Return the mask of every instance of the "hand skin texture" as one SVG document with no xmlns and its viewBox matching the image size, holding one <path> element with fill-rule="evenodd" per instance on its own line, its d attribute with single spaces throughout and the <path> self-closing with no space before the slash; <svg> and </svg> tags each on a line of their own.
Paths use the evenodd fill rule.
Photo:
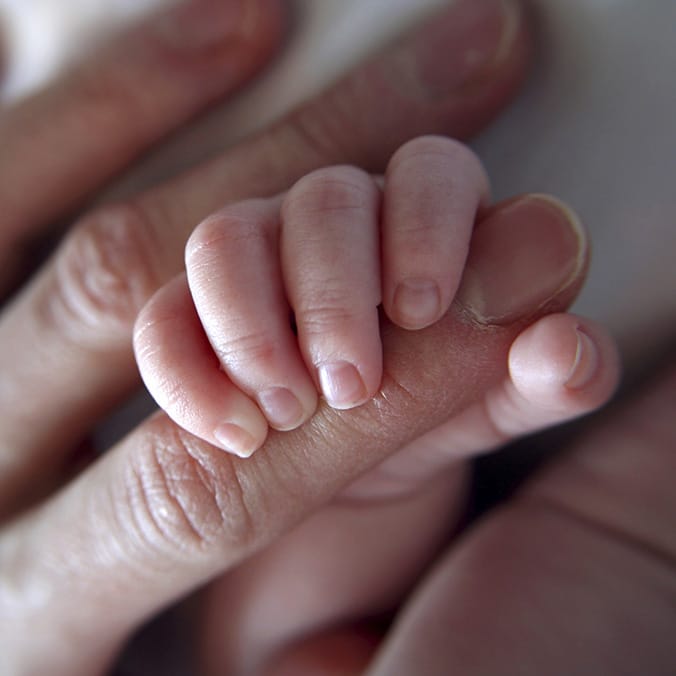
<svg viewBox="0 0 676 676">
<path fill-rule="evenodd" d="M 442 136 L 419 137 L 399 148 L 389 162 L 381 191 L 375 178 L 353 166 L 326 167 L 304 176 L 283 196 L 231 204 L 205 220 L 191 235 L 186 248 L 186 270 L 156 294 L 138 316 L 134 338 L 135 352 L 146 387 L 169 416 L 190 433 L 245 458 L 263 444 L 269 426 L 284 432 L 299 427 L 316 412 L 318 391 L 333 408 L 345 410 L 361 405 L 376 395 L 382 379 L 382 356 L 378 308 L 382 303 L 384 316 L 403 329 L 416 330 L 430 326 L 446 314 L 459 288 L 477 213 L 488 206 L 488 180 L 478 159 L 467 147 Z M 553 275 L 565 278 L 573 273 L 563 255 L 564 269 L 553 268 Z M 188 311 L 172 314 L 179 305 Z M 181 301 L 190 294 L 193 303 Z M 555 287 L 568 281 L 560 278 Z"/>
<path fill-rule="evenodd" d="M 358 409 L 338 412 L 323 405 L 308 424 L 291 432 L 274 432 L 251 460 L 237 459 L 177 428 L 164 414 L 155 415 L 77 477 L 67 475 L 74 450 L 100 418 L 138 385 L 130 338 L 137 313 L 153 293 L 181 270 L 184 244 L 196 224 L 226 203 L 278 194 L 314 168 L 348 162 L 379 173 L 397 146 L 427 132 L 464 138 L 486 124 L 513 95 L 524 74 L 529 44 L 525 19 L 513 3 L 467 0 L 450 6 L 438 17 L 278 124 L 208 162 L 121 205 L 101 206 L 80 218 L 50 261 L 5 309 L 0 320 L 0 513 L 0 671 L 9 674 L 90 674 L 105 672 L 132 631 L 163 608 L 211 581 L 199 596 L 197 673 L 255 673 L 267 668 L 300 674 L 309 646 L 318 660 L 307 673 L 328 673 L 340 663 L 302 638 L 340 626 L 347 645 L 356 645 L 350 625 L 400 603 L 453 527 L 463 500 L 464 480 L 460 460 L 535 428 L 588 411 L 609 398 L 618 375 L 613 344 L 595 324 L 563 313 L 582 283 L 588 250 L 584 238 L 568 253 L 572 277 L 559 289 L 532 278 L 530 302 L 488 320 L 480 305 L 456 303 L 442 320 L 417 333 L 382 324 L 384 375 L 377 397 Z M 522 501 L 497 513 L 464 538 L 413 595 L 373 664 L 374 673 L 495 673 L 495 663 L 519 673 L 585 673 L 637 673 L 614 641 L 656 674 L 670 645 L 664 637 L 673 596 L 672 542 L 665 526 L 673 494 L 665 485 L 670 459 L 660 448 L 669 426 L 648 433 L 647 455 L 638 453 L 630 430 L 670 394 L 669 381 L 579 446 L 572 457 L 535 482 Z M 80 206 L 151 143 L 244 81 L 263 63 L 279 39 L 282 8 L 271 0 L 249 1 L 245 24 L 208 14 L 231 4 L 205 0 L 195 6 L 209 26 L 180 15 L 167 23 L 155 20 L 108 48 L 68 79 L 0 117 L 0 200 L 3 205 L 2 254 L 11 262 L 21 241 Z M 494 277 L 478 264 L 502 245 L 500 223 L 549 232 L 572 232 L 570 213 L 555 202 L 529 197 L 495 207 L 482 223 L 491 236 L 474 238 L 469 252 L 476 251 L 473 286 L 489 290 Z M 468 73 L 465 56 L 474 42 L 487 57 Z M 617 464 L 607 457 L 618 435 L 624 444 Z M 540 251 L 525 249 L 536 273 Z M 204 41 L 218 24 L 224 25 L 223 36 Z M 589 624 L 570 621 L 579 607 Z M 512 635 L 495 622 L 508 616 Z M 549 638 L 533 645 L 531 631 Z"/>
</svg>

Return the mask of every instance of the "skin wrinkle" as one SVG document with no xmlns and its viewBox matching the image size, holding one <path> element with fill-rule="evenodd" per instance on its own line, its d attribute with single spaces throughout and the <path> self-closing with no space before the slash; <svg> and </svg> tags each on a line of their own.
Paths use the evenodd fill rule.
<svg viewBox="0 0 676 676">
<path fill-rule="evenodd" d="M 224 530 L 229 527 L 225 517 L 234 500 L 239 510 L 238 517 L 241 523 L 238 527 L 238 532 L 249 535 L 250 539 L 255 539 L 256 521 L 253 517 L 254 512 L 249 500 L 251 490 L 246 490 L 246 485 L 250 485 L 250 479 L 238 471 L 239 465 L 234 462 L 228 465 L 228 474 L 235 478 L 228 491 L 222 491 L 224 473 L 221 467 L 221 457 L 222 451 L 210 448 L 204 449 L 187 433 L 181 432 L 186 439 L 186 447 L 199 466 L 208 476 L 215 505 L 220 513 Z M 235 494 L 234 498 L 230 496 L 233 490 Z"/>
<path fill-rule="evenodd" d="M 236 242 L 263 241 L 267 246 L 276 247 L 276 242 L 273 236 L 276 235 L 276 222 L 273 216 L 278 200 L 271 198 L 257 212 L 257 220 L 251 217 L 243 216 L 236 205 L 228 207 L 202 221 L 191 235 L 186 246 L 186 264 L 198 267 L 205 267 L 210 261 L 210 249 L 223 242 Z M 196 256 L 205 256 L 205 262 L 196 262 L 192 259 Z M 244 204 L 250 205 L 250 201 Z"/>
<path fill-rule="evenodd" d="M 146 253 L 154 248 L 154 231 L 148 227 L 143 211 L 133 203 L 104 207 L 85 217 L 71 234 L 53 272 L 55 293 L 40 295 L 42 302 L 38 304 L 38 316 L 44 318 L 45 327 L 53 327 L 80 346 L 82 342 L 82 332 L 86 329 L 85 335 L 99 330 L 104 323 L 116 333 L 126 333 L 140 309 L 158 286 L 160 278 L 154 268 L 155 257 Z"/>
<path fill-rule="evenodd" d="M 212 493 L 214 484 L 201 481 L 201 474 L 195 470 L 194 456 L 189 456 L 193 461 L 192 467 L 183 464 L 163 462 L 160 452 L 156 449 L 154 460 L 162 477 L 162 488 L 166 490 L 166 496 L 175 506 L 178 511 L 178 519 L 183 517 L 200 549 L 206 549 L 211 541 L 212 536 L 208 529 L 202 529 L 191 512 L 212 512 L 218 514 L 222 513 Z M 197 510 L 193 507 L 194 497 L 201 506 Z M 211 501 L 211 507 L 216 509 L 210 509 L 208 505 Z M 205 523 L 208 523 L 208 519 L 204 519 Z"/>
<path fill-rule="evenodd" d="M 253 513 L 249 501 L 251 490 L 247 491 L 242 483 L 247 479 L 237 471 L 239 465 L 233 457 L 197 439 L 180 428 L 177 433 L 181 441 L 183 451 L 190 458 L 191 462 L 197 462 L 195 458 L 201 456 L 203 460 L 201 466 L 207 468 L 209 464 L 205 460 L 213 453 L 218 460 L 212 464 L 213 484 L 213 503 L 217 506 L 217 510 L 208 520 L 212 522 L 207 530 L 214 531 L 209 542 L 235 549 L 250 549 L 250 542 L 258 539 L 257 533 L 258 523 L 253 517 Z M 202 489 L 210 490 L 207 483 Z"/>
</svg>

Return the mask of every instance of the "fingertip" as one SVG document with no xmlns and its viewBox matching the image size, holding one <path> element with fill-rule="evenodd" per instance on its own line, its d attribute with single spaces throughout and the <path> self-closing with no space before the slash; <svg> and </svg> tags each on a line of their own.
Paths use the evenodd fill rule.
<svg viewBox="0 0 676 676">
<path fill-rule="evenodd" d="M 388 164 L 386 176 L 401 171 L 406 171 L 405 165 L 411 162 L 418 164 L 422 162 L 434 162 L 435 158 L 442 158 L 445 170 L 450 173 L 462 173 L 472 187 L 474 191 L 478 193 L 482 202 L 490 201 L 491 188 L 490 180 L 481 160 L 474 150 L 464 143 L 454 138 L 447 136 L 435 134 L 426 134 L 408 141 L 398 148 L 392 156 Z"/>
<path fill-rule="evenodd" d="M 572 414 L 594 409 L 603 404 L 612 396 L 619 382 L 620 370 L 618 351 L 613 340 L 604 329 L 593 321 L 570 314 L 555 314 L 544 317 L 521 333 L 512 345 L 509 356 L 509 368 L 512 381 L 519 392 L 529 400 L 537 402 L 539 407 L 567 411 Z"/>
<path fill-rule="evenodd" d="M 297 384 L 295 388 L 277 386 L 266 389 L 258 393 L 257 401 L 270 426 L 279 431 L 290 431 L 303 425 L 315 412 L 317 405 L 317 394 L 314 388 L 304 382 Z"/>
<path fill-rule="evenodd" d="M 389 319 L 398 326 L 407 330 L 420 330 L 436 322 L 444 313 L 448 305 L 442 301 L 442 293 L 437 282 L 433 280 L 420 278 L 410 278 L 401 281 L 395 288 L 390 305 L 387 312 Z"/>
<path fill-rule="evenodd" d="M 186 276 L 182 274 L 163 286 L 150 300 L 139 314 L 134 331 L 134 350 L 140 374 L 150 394 L 169 417 L 178 425 L 191 434 L 223 450 L 244 458 L 249 457 L 264 443 L 268 433 L 268 423 L 256 403 L 237 387 L 219 367 L 218 361 L 209 344 L 192 302 Z"/>
<path fill-rule="evenodd" d="M 367 388 L 363 372 L 355 365 L 346 361 L 341 360 L 322 364 L 318 367 L 318 377 L 323 396 L 330 406 L 337 410 L 347 410 L 358 407 L 370 399 L 374 393 L 373 388 Z"/>
<path fill-rule="evenodd" d="M 232 422 L 226 422 L 219 425 L 214 432 L 214 440 L 220 448 L 241 458 L 246 459 L 252 456 L 263 444 L 267 437 L 268 425 L 262 425 L 257 421 L 258 425 L 249 423 L 246 427 Z"/>
</svg>

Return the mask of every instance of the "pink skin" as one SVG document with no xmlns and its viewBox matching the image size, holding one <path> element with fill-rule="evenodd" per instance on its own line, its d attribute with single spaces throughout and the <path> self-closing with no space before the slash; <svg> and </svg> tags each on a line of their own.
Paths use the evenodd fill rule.
<svg viewBox="0 0 676 676">
<path fill-rule="evenodd" d="M 348 161 L 381 172 L 389 153 L 407 138 L 432 131 L 458 136 L 480 129 L 513 93 L 523 74 L 529 42 L 519 6 L 499 0 L 454 2 L 417 35 L 367 64 L 318 100 L 210 162 L 119 205 L 96 210 L 81 221 L 40 274 L 2 314 L 2 418 L 0 631 L 2 673 L 92 674 L 105 672 L 123 643 L 141 623 L 211 579 L 225 591 L 226 603 L 212 585 L 208 626 L 198 629 L 193 615 L 184 635 L 199 633 L 215 665 L 204 673 L 262 673 L 256 669 L 229 668 L 234 655 L 260 663 L 282 646 L 345 618 L 369 616 L 401 599 L 439 546 L 438 536 L 463 506 L 462 476 L 443 473 L 422 489 L 418 478 L 409 475 L 403 499 L 377 501 L 380 486 L 361 483 L 363 501 L 343 491 L 353 480 L 436 426 L 446 424 L 447 442 L 466 454 L 485 450 L 487 423 L 495 423 L 498 436 L 544 423 L 587 410 L 609 395 L 615 365 L 603 337 L 584 327 L 598 353 L 593 378 L 568 397 L 563 381 L 552 378 L 509 406 L 483 407 L 494 392 L 509 391 L 537 365 L 567 376 L 577 362 L 576 320 L 567 315 L 553 328 L 564 349 L 545 332 L 526 351 L 531 359 L 507 375 L 508 347 L 571 303 L 584 277 L 575 241 L 561 209 L 530 198 L 499 207 L 479 224 L 465 268 L 473 282 L 460 288 L 461 300 L 437 323 L 415 334 L 382 322 L 385 376 L 376 399 L 352 411 L 335 411 L 323 403 L 309 425 L 291 432 L 269 434 L 264 450 L 244 462 L 180 430 L 163 413 L 152 417 L 75 479 L 62 475 L 75 445 L 137 382 L 130 346 L 131 325 L 141 303 L 180 271 L 187 229 L 221 206 L 258 194 L 275 195 L 317 166 Z M 170 44 L 148 62 L 127 42 L 107 57 L 103 71 L 92 58 L 86 73 L 0 120 L 1 159 L 3 226 L 9 232 L 33 233 L 76 206 L 140 151 L 215 96 L 223 96 L 271 45 L 272 1 L 262 2 L 262 39 L 233 48 L 201 50 L 217 23 L 206 7 L 224 12 L 226 3 L 206 0 L 204 33 L 179 14 L 177 30 L 160 30 Z M 163 393 L 190 425 L 196 408 L 183 386 L 191 379 L 217 403 L 204 437 L 249 415 L 268 427 L 256 404 L 220 368 L 185 281 L 178 278 L 157 296 L 168 312 L 146 313 L 146 336 L 156 331 L 172 341 L 182 367 L 154 373 L 175 382 Z M 613 472 L 605 492 L 617 500 L 606 507 L 616 518 L 632 515 L 621 508 L 638 504 L 652 527 L 669 514 L 669 467 L 642 446 L 639 456 L 602 457 L 599 469 Z M 469 570 L 487 573 L 462 587 L 467 604 L 445 603 L 460 619 L 454 635 L 464 646 L 472 635 L 482 653 L 507 664 L 499 640 L 494 645 L 478 621 L 514 616 L 492 592 L 508 541 L 521 554 L 528 543 L 507 535 L 471 560 Z M 565 606 L 555 577 L 551 602 L 566 628 L 582 617 L 598 621 L 597 583 L 589 588 L 590 612 L 581 613 L 574 595 Z M 516 578 L 503 585 L 518 603 L 533 568 L 514 567 Z M 558 489 L 579 508 L 586 503 L 575 474 Z M 540 265 L 548 240 L 573 268 L 552 272 L 552 256 Z M 423 442 L 417 466 L 430 468 L 436 448 Z M 514 275 L 513 250 L 526 251 L 526 275 Z M 604 483 L 591 474 L 587 500 L 597 501 Z M 192 58 L 172 49 L 176 38 L 200 49 Z M 151 361 L 170 344 L 161 341 L 142 356 Z M 562 651 L 580 644 L 548 632 Z M 635 595 L 628 606 L 642 624 L 645 617 Z M 618 557 L 597 569 L 607 581 Z M 528 655 L 544 647 L 528 633 Z M 553 554 L 551 529 L 543 528 L 545 548 Z M 621 645 L 655 645 L 641 636 Z M 437 460 L 449 451 L 436 436 Z M 218 90 L 223 73 L 239 74 Z M 619 478 L 646 482 L 644 491 Z M 328 596 L 308 593 L 308 582 Z M 334 547 L 317 547 L 320 535 Z M 551 673 L 551 661 L 534 673 Z M 226 643 L 239 651 L 222 656 Z M 421 622 L 423 633 L 439 622 Z M 544 626 L 539 615 L 528 626 Z"/>
<path fill-rule="evenodd" d="M 309 419 L 316 409 L 318 390 L 334 409 L 351 409 L 364 403 L 376 394 L 383 374 L 378 312 L 381 301 L 389 318 L 404 329 L 422 329 L 446 314 L 459 286 L 478 209 L 488 199 L 488 181 L 479 161 L 464 145 L 443 137 L 423 137 L 403 145 L 391 159 L 382 190 L 366 172 L 347 166 L 317 170 L 298 181 L 282 199 L 251 200 L 229 206 L 198 225 L 186 247 L 187 277 L 178 278 L 159 291 L 140 313 L 135 334 L 135 349 L 141 373 L 152 395 L 175 422 L 202 439 L 243 457 L 248 457 L 265 441 L 267 424 L 279 430 L 293 430 Z M 297 327 L 297 339 L 288 320 L 292 310 Z M 188 285 L 194 308 L 188 301 Z"/>
</svg>

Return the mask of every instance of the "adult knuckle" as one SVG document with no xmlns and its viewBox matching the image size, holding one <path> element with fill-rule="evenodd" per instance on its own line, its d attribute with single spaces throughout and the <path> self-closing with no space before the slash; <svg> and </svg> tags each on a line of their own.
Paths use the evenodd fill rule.
<svg viewBox="0 0 676 676">
<path fill-rule="evenodd" d="M 166 421 L 158 431 L 151 423 L 145 437 L 135 448 L 128 462 L 123 482 L 123 496 L 115 501 L 122 509 L 121 528 L 133 535 L 132 539 L 141 550 L 141 555 L 149 553 L 183 557 L 190 557 L 214 548 L 225 547 L 230 553 L 246 550 L 257 536 L 257 521 L 252 517 L 247 500 L 247 495 L 231 457 L 211 447 L 173 425 L 168 432 Z"/>
<path fill-rule="evenodd" d="M 55 265 L 54 283 L 47 291 L 41 310 L 41 315 L 48 327 L 55 328 L 78 341 L 86 340 L 90 335 L 100 339 L 104 334 L 114 338 L 128 338 L 138 313 L 159 283 L 153 264 L 151 234 L 143 210 L 132 204 L 105 207 L 86 216 L 67 239 L 57 257 Z"/>
</svg>

